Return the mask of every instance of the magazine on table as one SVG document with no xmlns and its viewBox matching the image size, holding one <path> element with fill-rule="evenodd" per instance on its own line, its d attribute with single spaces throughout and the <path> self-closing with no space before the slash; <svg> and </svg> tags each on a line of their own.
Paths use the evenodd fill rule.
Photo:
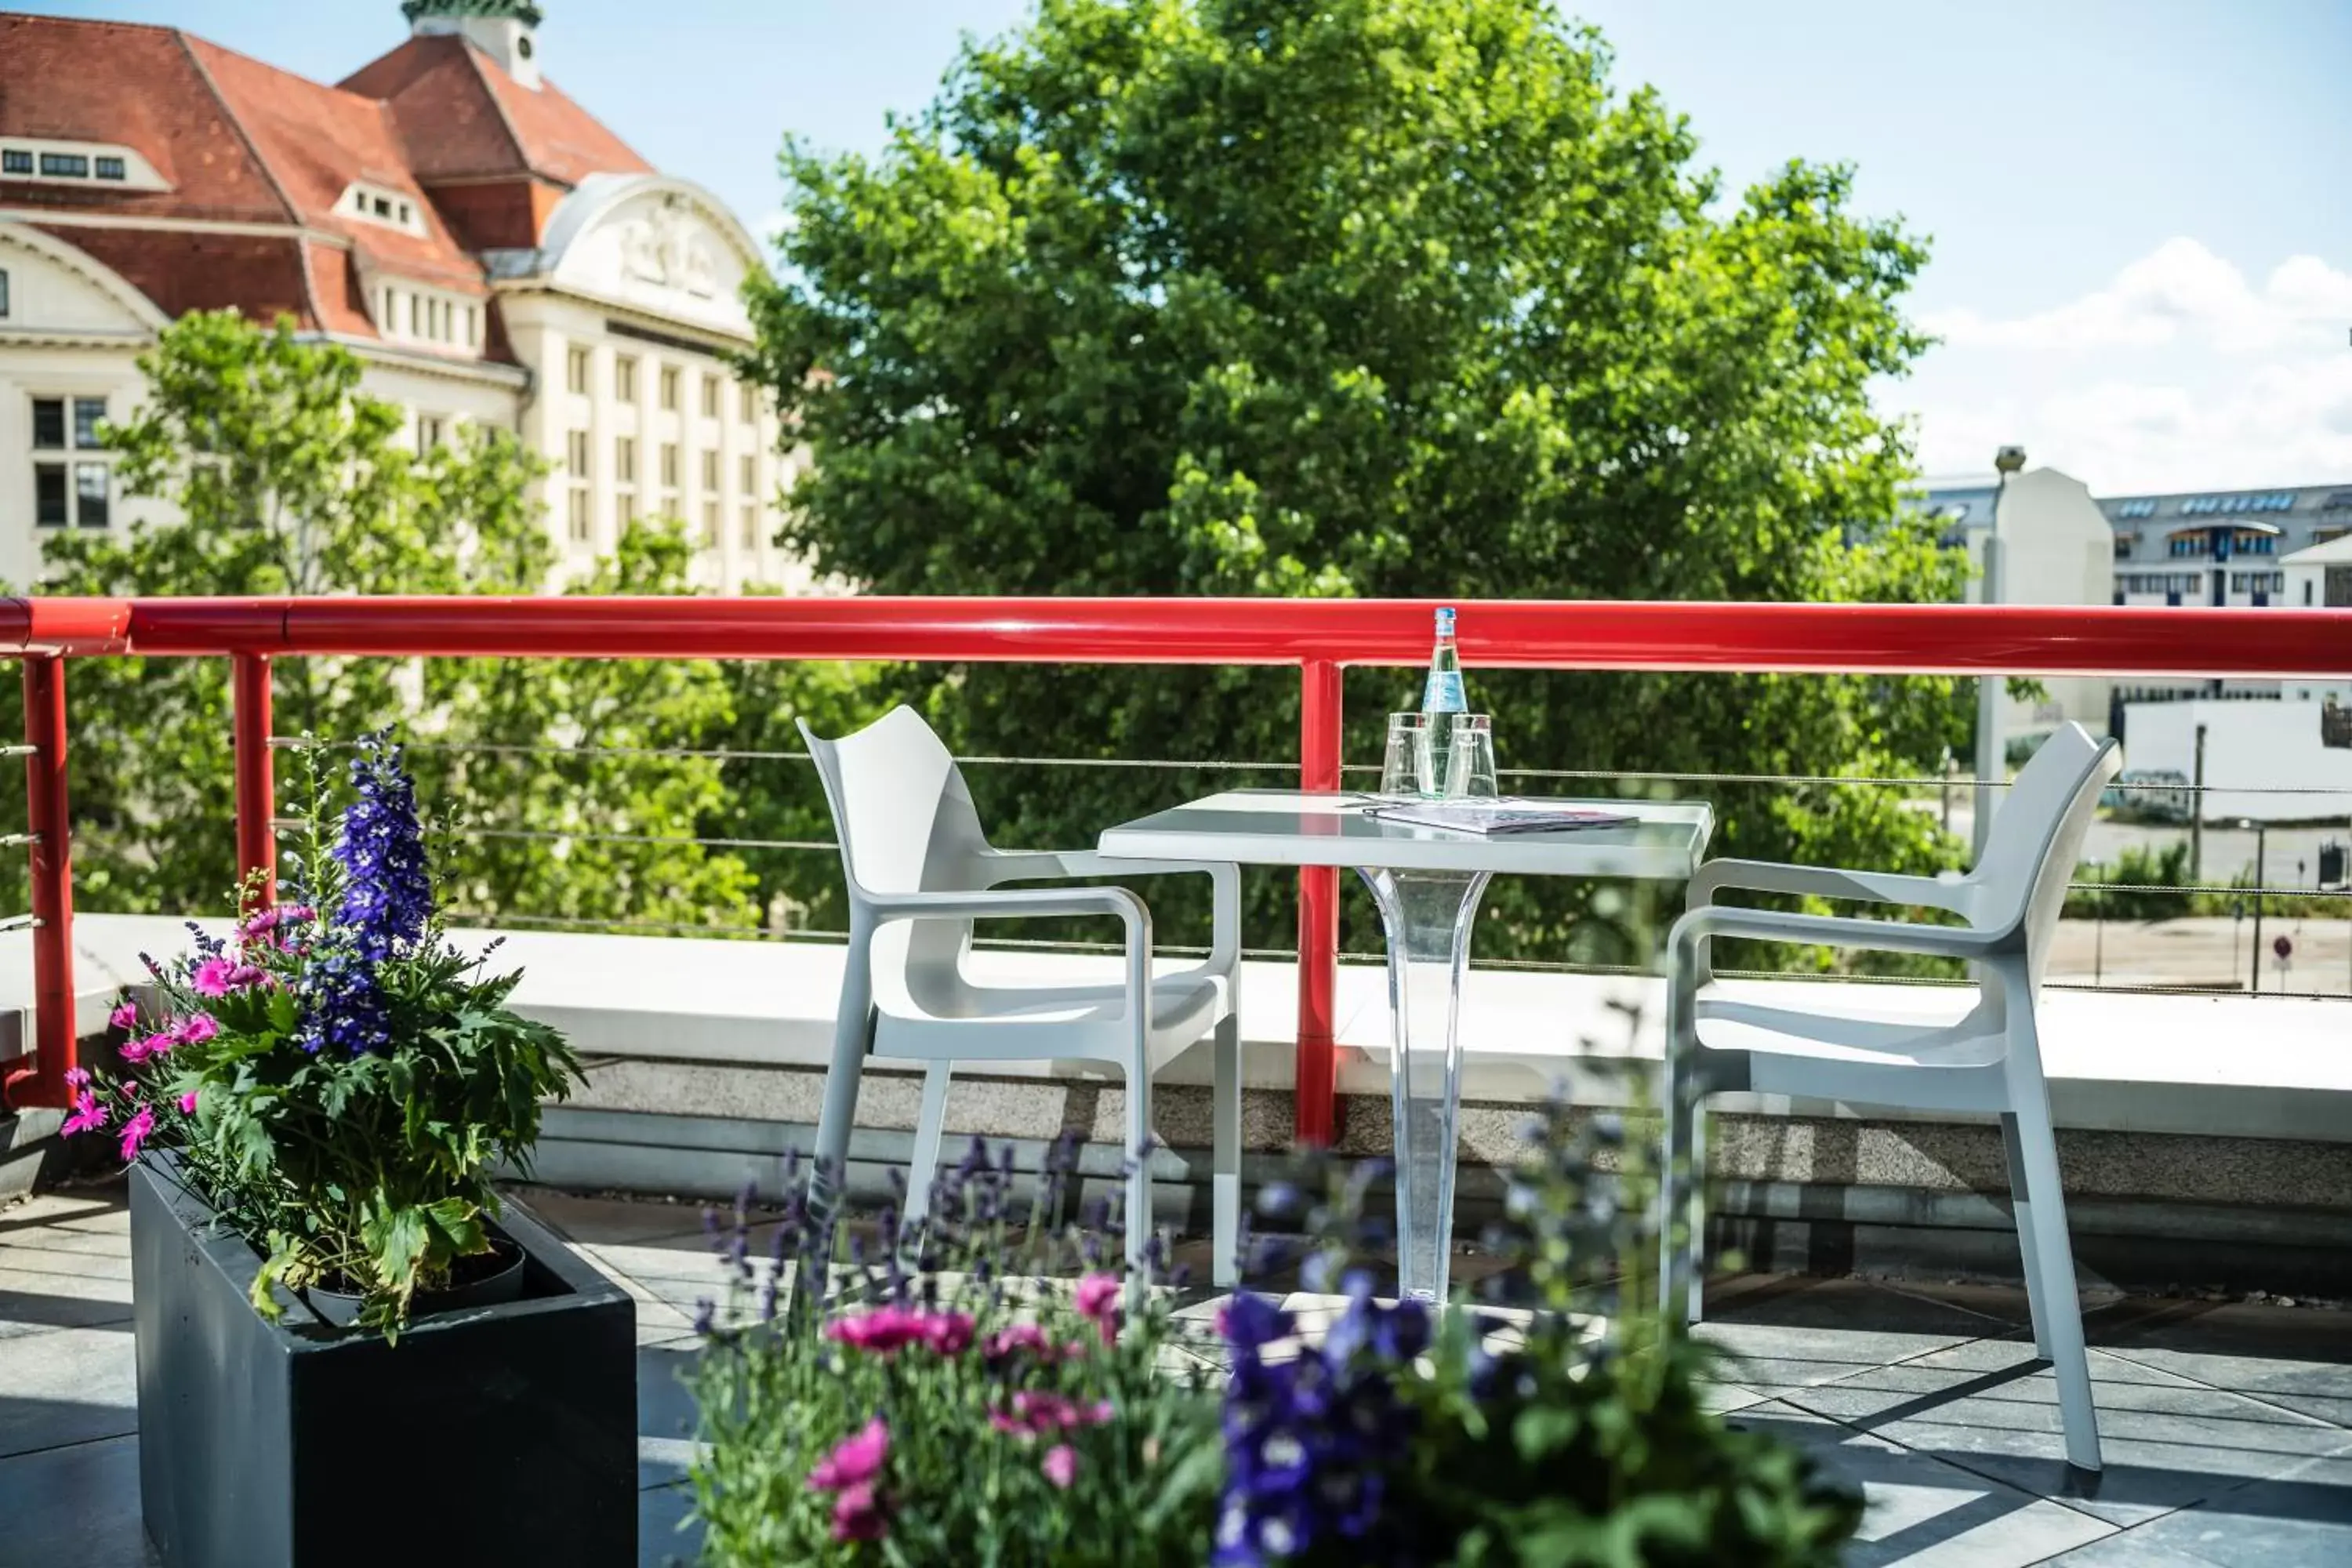
<svg viewBox="0 0 2352 1568">
<path fill-rule="evenodd" d="M 1380 820 L 1491 836 L 1632 826 L 1640 819 L 1633 815 L 1586 805 L 1515 797 L 1430 800 L 1381 799 L 1366 807 L 1366 814 Z"/>
</svg>

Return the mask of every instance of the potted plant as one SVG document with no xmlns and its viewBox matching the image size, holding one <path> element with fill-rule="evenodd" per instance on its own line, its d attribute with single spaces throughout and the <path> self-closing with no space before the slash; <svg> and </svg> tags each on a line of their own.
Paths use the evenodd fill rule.
<svg viewBox="0 0 2352 1568">
<path fill-rule="evenodd" d="M 635 1329 L 630 1300 L 523 1215 L 502 1211 L 492 1172 L 529 1161 L 543 1100 L 566 1096 L 579 1068 L 562 1037 L 507 1006 L 520 974 L 496 974 L 450 944 L 437 918 L 423 831 L 399 749 L 381 734 L 362 744 L 341 797 L 319 746 L 305 747 L 309 836 L 289 877 L 287 902 L 254 907 L 226 939 L 194 931 L 194 950 L 169 964 L 146 960 L 152 984 L 115 1011 L 119 1064 L 78 1077 L 68 1132 L 116 1139 L 131 1173 L 142 1504 L 147 1530 L 168 1568 L 256 1568 L 353 1561 L 355 1535 L 398 1536 L 402 1555 L 472 1564 L 635 1563 Z"/>
</svg>

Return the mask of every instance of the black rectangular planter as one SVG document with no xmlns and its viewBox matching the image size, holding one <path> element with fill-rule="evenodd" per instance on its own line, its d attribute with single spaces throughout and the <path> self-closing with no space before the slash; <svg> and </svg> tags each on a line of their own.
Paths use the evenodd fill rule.
<svg viewBox="0 0 2352 1568">
<path fill-rule="evenodd" d="M 523 1300 L 418 1320 L 391 1346 L 377 1335 L 328 1327 L 292 1296 L 279 1322 L 263 1321 L 247 1300 L 261 1259 L 243 1239 L 213 1225 L 212 1209 L 183 1186 L 171 1163 L 133 1164 L 131 1203 L 142 1502 L 146 1530 L 167 1568 L 346 1568 L 366 1563 L 421 1563 L 438 1568 L 632 1568 L 637 1560 L 635 1358 L 633 1302 L 544 1229 L 511 1209 L 500 1223 L 527 1253 Z"/>
</svg>

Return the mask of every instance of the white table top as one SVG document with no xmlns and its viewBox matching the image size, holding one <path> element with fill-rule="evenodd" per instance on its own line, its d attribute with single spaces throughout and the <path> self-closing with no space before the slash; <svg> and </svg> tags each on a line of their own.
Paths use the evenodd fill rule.
<svg viewBox="0 0 2352 1568">
<path fill-rule="evenodd" d="M 1638 817 L 1629 826 L 1485 836 L 1369 817 L 1363 809 L 1372 797 L 1359 794 L 1241 789 L 1219 794 L 1108 829 L 1100 837 L 1098 849 L 1104 856 L 1144 859 L 1567 876 L 1595 879 L 1687 879 L 1698 866 L 1713 827 L 1712 807 L 1704 802 L 1559 800 Z"/>
</svg>

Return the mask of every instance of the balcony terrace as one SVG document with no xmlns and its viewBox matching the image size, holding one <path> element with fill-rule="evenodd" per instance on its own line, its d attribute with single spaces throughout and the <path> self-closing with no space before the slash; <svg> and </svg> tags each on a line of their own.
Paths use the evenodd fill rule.
<svg viewBox="0 0 2352 1568">
<path fill-rule="evenodd" d="M 2033 1356 L 1998 1131 L 1979 1118 L 1887 1113 L 1758 1095 L 1724 1099 L 1715 1156 L 1717 1237 L 1752 1267 L 1710 1285 L 1706 1334 L 1730 1353 L 1713 1396 L 1724 1412 L 1820 1451 L 1871 1499 L 1853 1563 L 2263 1568 L 2352 1561 L 2352 1057 L 2341 944 L 2296 970 L 2295 994 L 2253 994 L 2205 970 L 2171 988 L 2160 960 L 2120 962 L 2138 927 L 2070 921 L 2043 1009 L 2044 1045 L 2107 1461 L 2096 1479 L 2067 1468 L 2049 1365 Z M 268 658 L 278 652 L 422 658 L 442 653 L 1297 663 L 1307 698 L 1299 776 L 1312 787 L 1339 784 L 1338 668 L 1417 660 L 1418 606 L 856 601 L 180 605 L 16 603 L 0 618 L 7 646 L 26 651 L 36 854 L 34 919 L 0 933 L 0 1057 L 21 1058 L 9 1175 L 24 1190 L 55 1121 L 55 1088 L 149 952 L 176 945 L 176 921 L 72 913 L 60 844 L 67 730 L 61 670 L 72 659 L 131 652 L 233 658 L 238 668 L 239 850 L 248 867 L 270 863 L 273 810 Z M 517 1006 L 568 1033 L 591 1065 L 588 1090 L 550 1111 L 531 1186 L 515 1195 L 637 1300 L 642 1562 L 691 1557 L 681 1477 L 692 1411 L 677 1384 L 697 1302 L 720 1284 L 695 1200 L 774 1190 L 779 1154 L 812 1144 L 844 962 L 837 942 L 542 929 L 525 920 L 494 936 L 528 976 Z M 1478 666 L 2267 676 L 2326 672 L 2350 644 L 2336 617 L 2285 613 L 1517 605 L 1465 610 L 1465 661 Z M 0 1214 L 0 1561 L 120 1568 L 150 1561 L 140 1533 L 126 1222 L 117 1186 L 103 1180 L 56 1187 Z M 1299 946 L 1250 957 L 1241 979 L 1245 1184 L 1268 1178 L 1297 1135 L 1364 1157 L 1388 1150 L 1390 1040 L 1382 970 L 1337 951 L 1335 878 L 1304 875 Z M 1635 1098 L 1640 1075 L 1596 1068 L 1596 1055 L 1653 1068 L 1661 1055 L 1659 981 L 1551 963 L 1473 969 L 1465 993 L 1460 1206 L 1467 1220 L 1492 1208 L 1527 1110 L 1560 1086 L 1587 1107 Z M 1080 1172 L 1106 1191 L 1116 1185 L 1122 1111 L 1116 1077 L 998 1066 L 956 1079 L 949 1133 L 1009 1143 L 1024 1171 L 1066 1130 L 1088 1140 Z M 1162 1072 L 1155 1102 L 1155 1213 L 1204 1262 L 1210 1135 L 1208 1050 L 1197 1047 Z M 851 1151 L 851 1191 L 873 1197 L 909 1151 L 919 1079 L 881 1065 L 865 1082 Z M 1083 948 L 982 950 L 973 963 L 1005 980 L 1111 973 L 1118 960 Z M 1805 984 L 1934 1016 L 1954 1007 L 1954 990 L 1833 976 Z M 2206 921 L 2189 940 L 2233 952 Z"/>
</svg>

